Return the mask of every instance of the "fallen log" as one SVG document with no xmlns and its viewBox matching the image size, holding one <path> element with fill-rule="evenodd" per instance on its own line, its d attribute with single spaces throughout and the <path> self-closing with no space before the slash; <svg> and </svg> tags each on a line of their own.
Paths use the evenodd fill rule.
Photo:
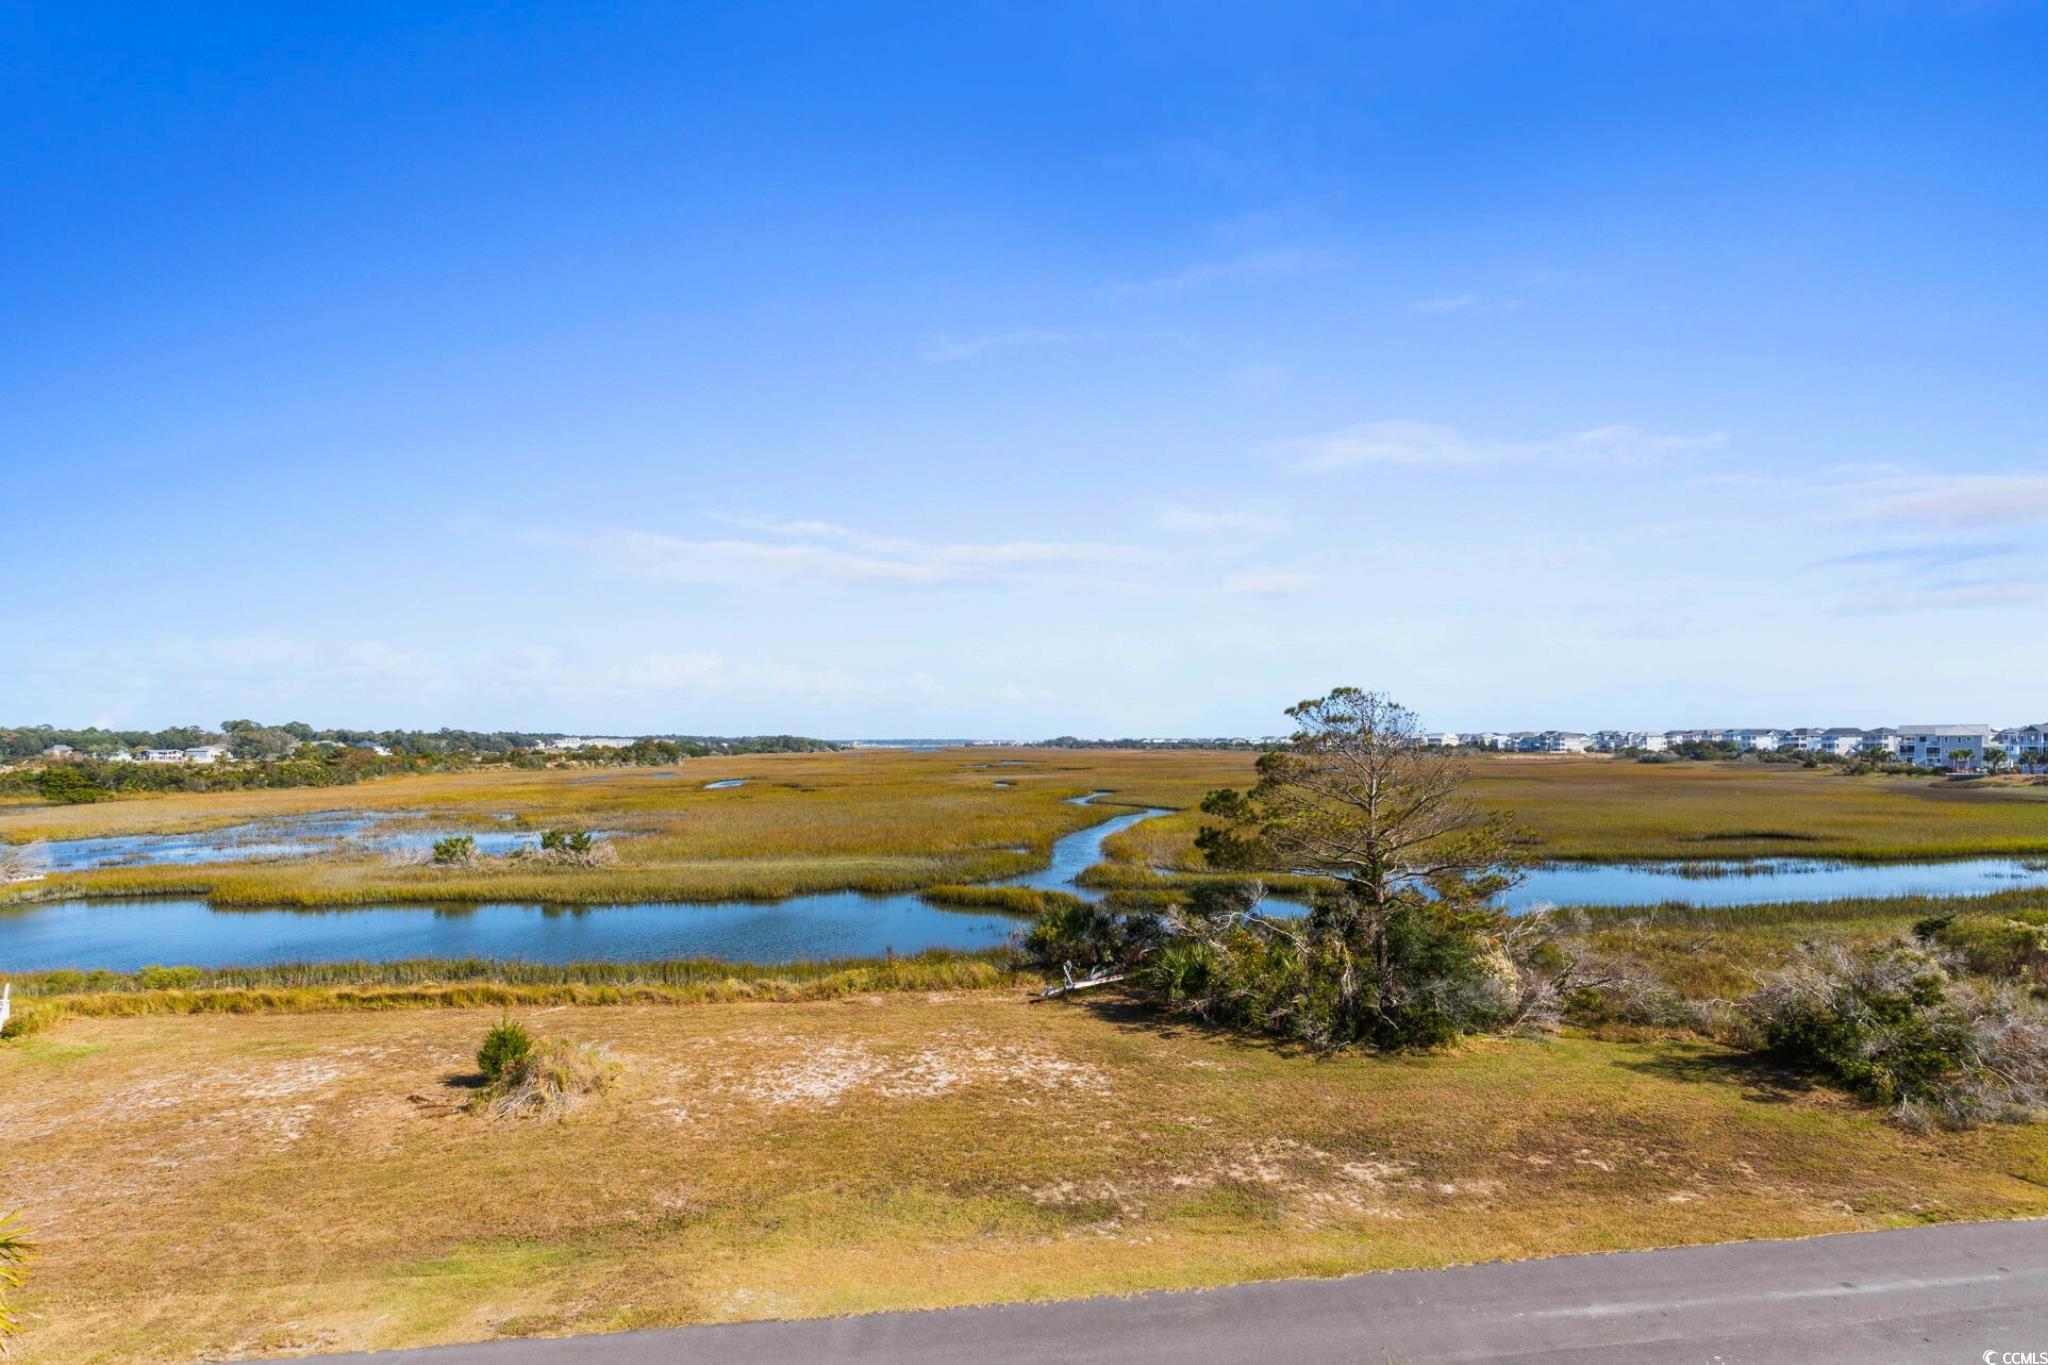
<svg viewBox="0 0 2048 1365">
<path fill-rule="evenodd" d="M 1074 981 L 1070 974 L 1063 984 L 1046 988 L 1033 998 L 1036 1001 L 1056 998 L 1077 992 L 1120 982 L 1126 979 L 1124 972 Z"/>
</svg>

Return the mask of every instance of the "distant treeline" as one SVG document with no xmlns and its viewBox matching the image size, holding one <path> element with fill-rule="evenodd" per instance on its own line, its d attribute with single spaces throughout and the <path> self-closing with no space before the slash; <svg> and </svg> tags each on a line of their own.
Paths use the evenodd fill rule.
<svg viewBox="0 0 2048 1365">
<path fill-rule="evenodd" d="M 1941 775 L 1941 770 L 1916 766 L 1884 753 L 1860 753 L 1845 755 L 1796 749 L 1745 749 L 1726 741 L 1691 740 L 1673 744 L 1661 751 L 1648 751 L 1631 748 L 1618 751 L 1618 756 L 1635 758 L 1639 762 L 1653 764 L 1683 761 L 1731 761 L 1801 767 L 1811 769 L 1828 768 L 1852 775 Z"/>
<path fill-rule="evenodd" d="M 246 719 L 224 721 L 217 730 L 191 724 L 156 730 L 65 729 L 49 726 L 0 727 L 0 762 L 34 758 L 56 745 L 67 745 L 86 758 L 144 749 L 189 749 L 207 745 L 224 745 L 235 759 L 275 759 L 293 755 L 304 745 L 383 746 L 395 756 L 508 755 L 570 737 L 550 732 L 477 731 L 445 728 L 434 731 L 400 730 L 317 729 L 300 721 L 269 725 Z M 792 735 L 730 736 L 668 734 L 649 737 L 632 746 L 555 752 L 637 753 L 652 742 L 671 746 L 676 757 L 773 752 L 807 752 L 837 748 L 829 741 Z"/>
<path fill-rule="evenodd" d="M 1068 735 L 1042 741 L 1037 747 L 1076 749 L 1146 749 L 1263 751 L 1287 746 L 1284 739 L 1209 738 L 1141 738 L 1085 739 Z"/>
<path fill-rule="evenodd" d="M 824 741 L 789 735 L 733 737 L 705 736 L 647 736 L 621 746 L 586 745 L 571 749 L 537 747 L 562 736 L 525 732 L 315 730 L 298 722 L 270 727 L 251 721 L 228 721 L 216 732 L 192 725 L 156 731 L 66 730 L 41 725 L 0 730 L 0 761 L 15 765 L 0 771 L 0 794 L 37 795 L 54 802 L 83 803 L 124 795 L 350 785 L 371 778 L 498 765 L 531 769 L 562 763 L 619 766 L 662 765 L 717 754 L 815 751 L 837 747 Z M 111 755 L 148 749 L 187 750 L 207 745 L 223 745 L 235 761 L 224 763 L 164 763 L 112 760 Z M 69 745 L 72 754 L 37 762 L 49 747 Z"/>
</svg>

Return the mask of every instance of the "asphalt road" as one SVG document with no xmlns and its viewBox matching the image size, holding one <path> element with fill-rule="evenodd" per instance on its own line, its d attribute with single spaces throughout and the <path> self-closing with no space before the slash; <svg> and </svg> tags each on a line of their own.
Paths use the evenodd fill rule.
<svg viewBox="0 0 2048 1365">
<path fill-rule="evenodd" d="M 1284 1281 L 1139 1297 L 488 1343 L 339 1359 L 403 1360 L 406 1365 L 642 1365 L 647 1362 L 757 1363 L 1022 1361 L 1245 1365 L 1267 1362 L 1602 1361 L 1939 1361 L 2048 1362 L 2048 1220 L 1944 1226 L 1810 1239 L 1572 1257 L 1314 1281 Z"/>
</svg>

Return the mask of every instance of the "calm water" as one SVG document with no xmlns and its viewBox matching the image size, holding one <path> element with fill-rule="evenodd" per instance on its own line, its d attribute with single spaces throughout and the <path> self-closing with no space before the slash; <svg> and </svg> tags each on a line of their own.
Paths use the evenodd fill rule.
<svg viewBox="0 0 2048 1365">
<path fill-rule="evenodd" d="M 707 957 L 768 963 L 916 953 L 928 948 L 975 949 L 1000 946 L 1024 923 L 1015 916 L 934 908 L 911 895 L 867 896 L 849 892 L 806 896 L 775 903 L 651 904 L 614 907 L 570 907 L 515 904 L 334 909 L 218 910 L 194 899 L 58 902 L 0 911 L 0 973 L 70 967 L 131 971 L 150 964 L 225 966 L 312 960 L 386 960 L 419 957 L 480 957 L 552 962 Z M 1048 867 L 1003 883 L 1097 895 L 1068 884 L 1079 871 L 1100 860 L 1103 839 L 1159 812 L 1138 810 L 1057 841 Z"/>
<path fill-rule="evenodd" d="M 474 836 L 480 852 L 493 856 L 538 845 L 539 833 L 509 830 L 467 829 L 424 823 L 420 818 L 394 813 L 333 811 L 255 821 L 198 832 L 119 836 L 46 841 L 36 846 L 37 855 L 46 870 L 60 872 L 119 866 L 170 865 L 341 855 L 368 852 L 402 855 L 430 853 L 435 840 L 458 833 Z"/>
<path fill-rule="evenodd" d="M 649 904 L 613 907 L 570 907 L 511 904 L 323 910 L 215 910 L 199 900 L 70 901 L 0 911 L 0 973 L 70 967 L 130 971 L 148 964 L 251 965 L 300 960 L 380 960 L 433 956 L 562 961 L 708 957 L 767 963 L 998 946 L 1020 927 L 1021 920 L 996 913 L 944 910 L 911 896 L 831 893 L 773 903 Z M 1979 859 L 1933 864 L 1854 865 L 1795 859 L 1712 865 L 1553 866 L 1539 869 L 1506 899 L 1516 911 L 1546 904 L 1646 905 L 1674 902 L 1713 906 L 1910 894 L 1967 895 L 2048 883 L 2048 861 Z M 1128 812 L 1056 842 L 1047 868 L 1000 883 L 1097 895 L 1072 885 L 1074 876 L 1101 859 L 1102 841 L 1159 811 Z M 365 827 L 323 837 L 431 839 L 441 831 L 407 831 L 394 837 L 371 830 Z M 252 853 L 246 843 L 232 845 L 244 857 L 280 855 Z M 477 837 L 526 839 L 510 832 Z"/>
<path fill-rule="evenodd" d="M 1764 859 L 1731 864 L 1655 863 L 1624 865 L 1555 864 L 1536 869 L 1504 899 L 1517 912 L 1545 905 L 1651 905 L 1673 902 L 1706 907 L 1915 895 L 1982 895 L 2015 888 L 2048 885 L 2048 860 L 1990 858 L 1927 863 L 1859 864 L 1797 859 Z"/>
</svg>

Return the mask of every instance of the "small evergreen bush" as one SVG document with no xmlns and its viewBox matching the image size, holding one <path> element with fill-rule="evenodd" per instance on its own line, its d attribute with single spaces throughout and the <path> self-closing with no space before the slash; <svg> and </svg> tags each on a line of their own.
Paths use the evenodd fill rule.
<svg viewBox="0 0 2048 1365">
<path fill-rule="evenodd" d="M 524 1027 L 507 1016 L 489 1030 L 476 1058 L 478 1067 L 488 1082 L 498 1082 L 507 1070 L 527 1057 L 534 1047 L 534 1040 Z"/>
<path fill-rule="evenodd" d="M 585 1098 L 609 1088 L 620 1069 L 600 1045 L 549 1038 L 533 1046 L 505 1066 L 501 1074 L 469 1103 L 471 1108 L 494 1117 L 561 1118 L 577 1107 Z"/>
</svg>

